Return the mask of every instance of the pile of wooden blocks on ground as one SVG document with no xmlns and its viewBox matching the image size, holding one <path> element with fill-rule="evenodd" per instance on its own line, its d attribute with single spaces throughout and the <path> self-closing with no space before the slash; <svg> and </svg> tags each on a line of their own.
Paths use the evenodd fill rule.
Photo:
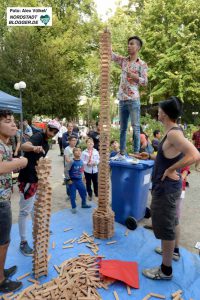
<svg viewBox="0 0 200 300">
<path fill-rule="evenodd" d="M 68 260 L 62 263 L 58 268 L 59 276 L 55 279 L 42 285 L 33 284 L 19 294 L 12 296 L 7 299 L 12 300 L 42 300 L 40 299 L 49 300 L 97 300 L 102 299 L 98 293 L 96 289 L 101 288 L 108 289 L 108 285 L 112 282 L 106 281 L 100 278 L 99 269 L 99 256 L 91 256 L 88 254 L 80 254 L 79 257 Z"/>
<path fill-rule="evenodd" d="M 34 214 L 33 237 L 34 243 L 33 268 L 33 272 L 36 279 L 44 275 L 48 275 L 48 252 L 50 231 L 49 227 L 50 223 L 51 209 L 51 204 L 52 190 L 48 178 L 50 174 L 51 168 L 51 161 L 47 158 L 41 158 L 38 162 L 36 169 L 37 171 L 38 181 L 37 198 L 35 202 L 34 209 Z"/>
<path fill-rule="evenodd" d="M 100 158 L 98 182 L 98 208 L 94 210 L 93 217 L 93 233 L 96 238 L 104 239 L 111 238 L 114 234 L 114 213 L 109 205 L 110 195 L 110 173 L 109 162 L 110 134 L 111 127 L 110 116 L 110 101 L 109 97 L 110 83 L 110 73 L 111 51 L 111 35 L 109 31 L 105 30 L 100 37 L 100 44 L 101 66 L 101 73 L 100 96 L 100 124 L 99 122 L 100 130 Z"/>
<path fill-rule="evenodd" d="M 96 256 L 99 250 L 99 246 L 98 248 L 99 243 L 95 243 L 94 240 L 93 236 L 92 238 L 93 235 L 89 235 L 85 232 L 83 232 L 83 233 L 77 242 L 79 244 L 83 243 L 87 243 L 86 245 Z"/>
</svg>

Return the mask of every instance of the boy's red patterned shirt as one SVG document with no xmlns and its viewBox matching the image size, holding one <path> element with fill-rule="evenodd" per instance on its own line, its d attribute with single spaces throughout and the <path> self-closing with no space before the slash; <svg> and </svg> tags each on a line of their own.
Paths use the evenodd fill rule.
<svg viewBox="0 0 200 300">
<path fill-rule="evenodd" d="M 198 149 L 200 149 L 200 130 L 199 130 L 195 132 L 194 131 L 192 139 L 194 142 L 195 147 Z"/>
</svg>

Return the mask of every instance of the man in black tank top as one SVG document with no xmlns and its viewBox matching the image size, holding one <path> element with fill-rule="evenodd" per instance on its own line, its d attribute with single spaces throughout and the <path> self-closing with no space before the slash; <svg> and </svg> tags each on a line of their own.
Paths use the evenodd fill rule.
<svg viewBox="0 0 200 300">
<path fill-rule="evenodd" d="M 187 140 L 178 126 L 176 122 L 182 111 L 182 102 L 176 97 L 170 97 L 170 98 L 159 103 L 158 120 L 163 123 L 165 130 L 165 135 L 159 146 L 158 152 L 156 157 L 150 154 L 142 153 L 138 156 L 143 159 L 155 159 L 155 162 L 152 181 L 152 200 L 151 209 L 153 230 L 156 238 L 161 240 L 162 248 L 160 254 L 162 254 L 162 265 L 157 267 L 143 270 L 143 274 L 150 279 L 165 280 L 170 280 L 172 277 L 172 260 L 175 254 L 179 256 L 179 249 L 175 247 L 175 241 L 178 225 L 178 219 L 176 213 L 176 205 L 181 193 L 182 184 L 179 170 L 184 167 L 192 164 L 200 159 L 200 154 L 194 146 L 194 145 Z"/>
</svg>

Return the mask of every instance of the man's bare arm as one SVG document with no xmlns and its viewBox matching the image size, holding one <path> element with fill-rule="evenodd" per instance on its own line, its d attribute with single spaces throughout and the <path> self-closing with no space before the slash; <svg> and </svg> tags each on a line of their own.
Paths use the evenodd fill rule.
<svg viewBox="0 0 200 300">
<path fill-rule="evenodd" d="M 168 135 L 168 140 L 178 152 L 180 152 L 184 154 L 184 157 L 179 161 L 170 167 L 171 170 L 174 170 L 188 166 L 194 163 L 198 160 L 200 159 L 200 154 L 194 145 L 188 140 L 184 137 L 183 136 L 181 132 L 177 131 L 171 131 Z"/>
<path fill-rule="evenodd" d="M 21 149 L 25 152 L 31 152 L 40 153 L 40 152 L 44 153 L 44 150 L 42 146 L 34 146 L 31 142 L 27 142 L 21 145 Z"/>
<path fill-rule="evenodd" d="M 171 131 L 168 135 L 167 140 L 168 138 L 169 143 L 178 151 L 176 152 L 180 152 L 184 154 L 183 158 L 168 168 L 165 172 L 162 178 L 162 180 L 164 180 L 166 176 L 167 176 L 175 180 L 178 180 L 179 176 L 176 172 L 176 170 L 192 164 L 199 160 L 200 160 L 200 154 L 193 144 L 184 137 L 181 132 L 177 131 Z"/>
<path fill-rule="evenodd" d="M 24 168 L 27 164 L 28 161 L 27 160 L 25 157 L 20 157 L 22 158 L 18 158 L 11 161 L 0 161 L 0 175 L 10 173 L 14 170 Z"/>
</svg>

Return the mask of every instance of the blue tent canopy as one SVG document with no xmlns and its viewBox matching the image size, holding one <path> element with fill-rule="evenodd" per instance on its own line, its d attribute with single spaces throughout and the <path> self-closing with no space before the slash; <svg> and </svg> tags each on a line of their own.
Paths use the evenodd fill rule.
<svg viewBox="0 0 200 300">
<path fill-rule="evenodd" d="M 22 113 L 22 103 L 21 99 L 10 95 L 2 91 L 0 91 L 0 109 L 7 109 L 11 110 L 15 113 Z"/>
</svg>

